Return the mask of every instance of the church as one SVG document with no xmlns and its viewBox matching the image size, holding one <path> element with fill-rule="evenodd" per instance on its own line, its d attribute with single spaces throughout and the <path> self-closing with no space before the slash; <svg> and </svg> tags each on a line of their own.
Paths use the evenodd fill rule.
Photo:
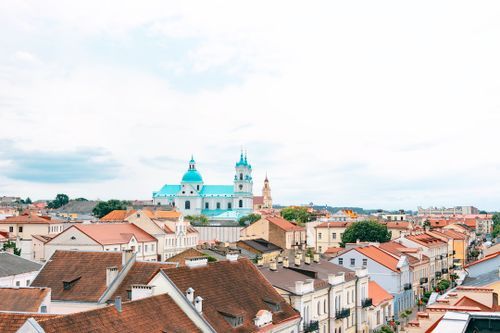
<svg viewBox="0 0 500 333">
<path fill-rule="evenodd" d="M 197 170 L 195 161 L 193 156 L 189 162 L 188 170 L 184 174 L 179 185 L 165 185 L 157 192 L 153 192 L 153 204 L 171 205 L 181 212 L 185 215 L 204 215 L 213 221 L 221 221 L 226 220 L 236 221 L 241 217 L 252 213 L 253 207 L 253 188 L 252 167 L 248 162 L 246 153 L 241 152 L 240 159 L 235 165 L 235 173 L 232 185 L 206 185 L 199 171 Z"/>
</svg>

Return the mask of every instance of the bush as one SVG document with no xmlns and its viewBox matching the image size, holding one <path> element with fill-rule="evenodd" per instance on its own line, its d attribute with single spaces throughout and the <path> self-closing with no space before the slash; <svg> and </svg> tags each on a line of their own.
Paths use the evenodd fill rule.
<svg viewBox="0 0 500 333">
<path fill-rule="evenodd" d="M 390 241 L 391 237 L 391 232 L 387 230 L 387 226 L 382 224 L 375 221 L 370 221 L 366 220 L 364 221 L 356 222 L 349 226 L 345 231 L 342 236 L 342 241 L 341 246 L 344 247 L 346 243 L 355 243 L 359 239 L 360 241 L 373 242 L 378 242 L 382 243 Z"/>
</svg>

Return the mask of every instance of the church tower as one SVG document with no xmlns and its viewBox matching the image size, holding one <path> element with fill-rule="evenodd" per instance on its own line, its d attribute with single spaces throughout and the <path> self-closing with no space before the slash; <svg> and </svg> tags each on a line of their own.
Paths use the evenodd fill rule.
<svg viewBox="0 0 500 333">
<path fill-rule="evenodd" d="M 244 213 L 249 213 L 253 208 L 253 180 L 251 175 L 252 171 L 252 167 L 248 162 L 246 152 L 244 155 L 242 150 L 240 156 L 240 160 L 236 163 L 235 167 L 234 186 L 234 208 Z"/>
<path fill-rule="evenodd" d="M 263 208 L 270 209 L 272 208 L 272 203 L 271 190 L 268 178 L 266 173 L 266 177 L 264 181 L 264 186 L 262 190 L 263 202 Z"/>
</svg>

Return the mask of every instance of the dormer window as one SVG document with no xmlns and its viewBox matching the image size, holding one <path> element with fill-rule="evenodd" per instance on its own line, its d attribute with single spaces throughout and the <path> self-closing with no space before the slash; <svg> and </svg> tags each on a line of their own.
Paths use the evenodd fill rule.
<svg viewBox="0 0 500 333">
<path fill-rule="evenodd" d="M 70 290 L 74 285 L 81 277 L 82 276 L 79 276 L 71 280 L 69 280 L 63 281 L 63 289 L 66 290 Z"/>
<path fill-rule="evenodd" d="M 263 300 L 268 307 L 269 305 L 269 307 L 273 313 L 282 311 L 281 310 L 281 306 L 280 302 L 272 299 L 266 298 L 263 299 Z"/>
<path fill-rule="evenodd" d="M 237 328 L 243 324 L 243 312 L 235 312 L 234 310 L 226 309 L 217 311 L 223 316 L 223 317 L 233 328 Z"/>
</svg>

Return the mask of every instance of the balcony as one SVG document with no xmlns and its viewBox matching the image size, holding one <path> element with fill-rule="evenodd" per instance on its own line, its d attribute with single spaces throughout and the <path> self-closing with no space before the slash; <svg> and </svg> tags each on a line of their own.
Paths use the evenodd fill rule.
<svg viewBox="0 0 500 333">
<path fill-rule="evenodd" d="M 344 308 L 339 311 L 336 311 L 335 316 L 336 319 L 341 319 L 346 318 L 350 316 L 350 309 L 348 308 Z"/>
<path fill-rule="evenodd" d="M 454 251 L 453 249 L 452 254 L 455 255 L 456 253 L 455 249 Z"/>
<path fill-rule="evenodd" d="M 372 305 L 372 298 L 366 298 L 362 300 L 361 303 L 362 308 L 364 308 L 368 307 Z"/>
<path fill-rule="evenodd" d="M 311 321 L 307 324 L 305 324 L 304 328 L 304 332 L 306 333 L 319 332 L 319 322 L 317 321 Z"/>
<path fill-rule="evenodd" d="M 428 279 L 427 277 L 423 277 L 421 278 L 420 279 L 420 284 L 422 285 L 428 283 Z"/>
<path fill-rule="evenodd" d="M 447 274 L 448 272 L 448 268 L 442 268 L 441 272 L 444 274 Z"/>
<path fill-rule="evenodd" d="M 442 276 L 442 273 L 438 271 L 436 272 L 435 273 L 435 277 L 438 278 Z"/>
<path fill-rule="evenodd" d="M 412 288 L 412 284 L 410 283 L 405 283 L 403 287 L 404 287 L 404 290 L 411 290 Z"/>
</svg>

